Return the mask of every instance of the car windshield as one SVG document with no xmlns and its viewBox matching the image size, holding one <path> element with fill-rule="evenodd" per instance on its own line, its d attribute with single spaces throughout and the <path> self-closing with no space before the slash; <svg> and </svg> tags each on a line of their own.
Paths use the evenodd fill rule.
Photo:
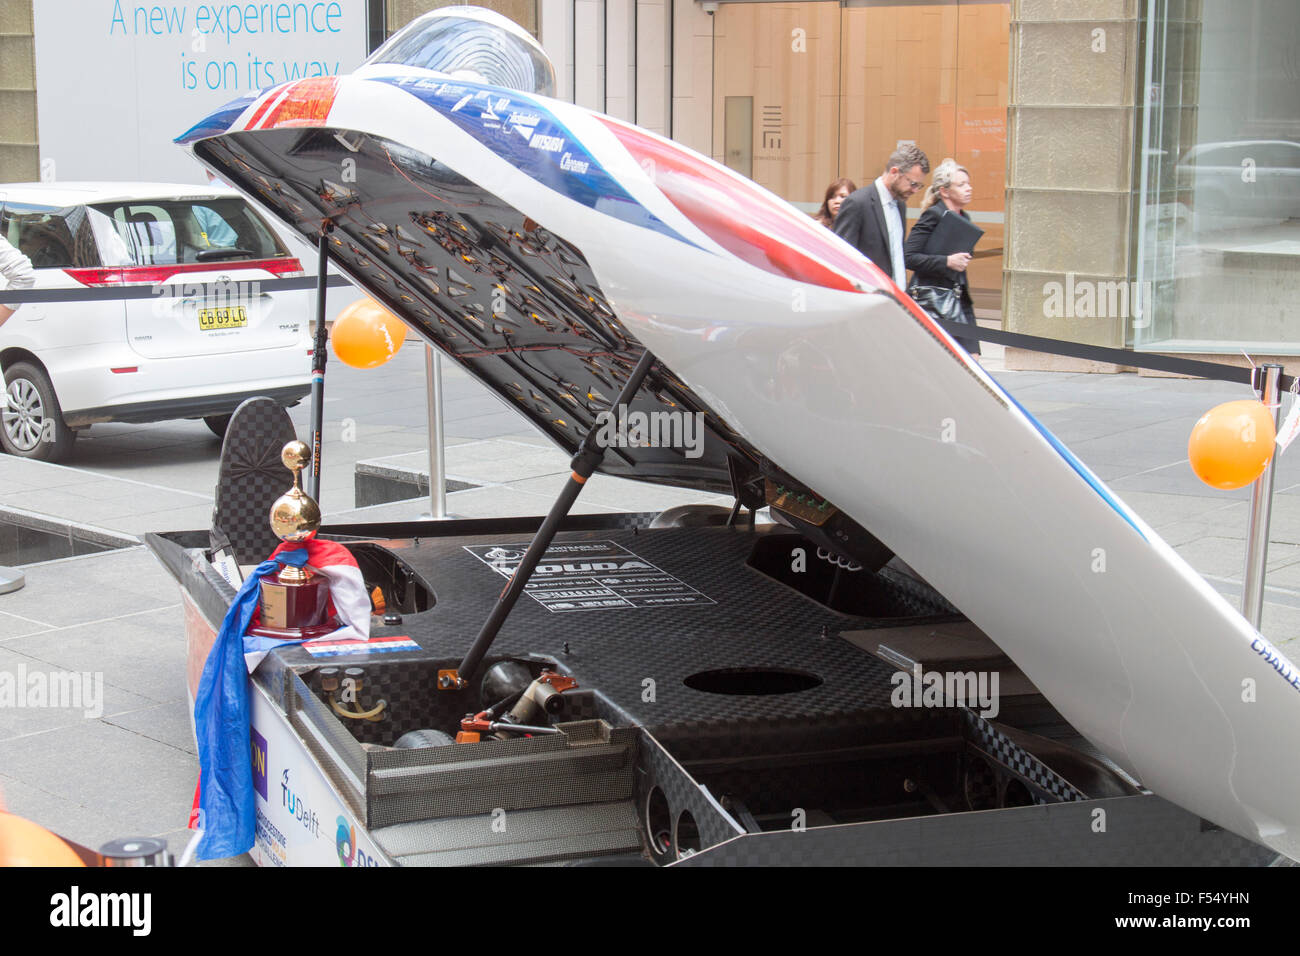
<svg viewBox="0 0 1300 956">
<path fill-rule="evenodd" d="M 269 228 L 242 199 L 234 197 L 188 200 L 149 200 L 94 206 L 94 211 L 106 217 L 112 227 L 103 238 L 105 265 L 170 265 L 180 263 L 222 262 L 287 257 L 291 254 Z"/>
</svg>

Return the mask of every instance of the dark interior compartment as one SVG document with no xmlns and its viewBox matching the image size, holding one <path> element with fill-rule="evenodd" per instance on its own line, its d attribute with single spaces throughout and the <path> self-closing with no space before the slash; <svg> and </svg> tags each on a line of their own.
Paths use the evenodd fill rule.
<svg viewBox="0 0 1300 956">
<path fill-rule="evenodd" d="M 424 611 L 436 604 L 435 594 L 425 581 L 389 550 L 375 543 L 347 543 L 347 547 L 357 561 L 368 589 L 381 587 L 388 610 L 408 614 Z"/>
<path fill-rule="evenodd" d="M 475 683 L 462 690 L 439 690 L 436 685 L 439 670 L 455 667 L 459 662 L 454 660 L 379 661 L 359 662 L 350 658 L 344 665 L 328 661 L 317 667 L 298 670 L 302 680 L 356 740 L 365 745 L 391 747 L 402 737 L 412 731 L 437 730 L 454 737 L 463 718 L 485 708 Z M 556 722 L 602 718 L 612 723 L 620 723 L 620 716 L 588 690 L 578 689 L 563 694 L 564 708 L 553 716 Z M 329 693 L 322 688 L 322 672 L 337 668 L 339 680 L 346 679 L 345 670 L 356 667 L 363 671 L 358 689 L 344 700 L 340 689 Z M 489 667 L 501 660 L 522 660 L 535 676 L 552 663 L 541 659 L 493 657 L 486 662 Z M 383 711 L 372 720 L 344 716 L 332 705 L 337 702 L 346 710 L 362 713 L 372 711 L 383 702 Z"/>
<path fill-rule="evenodd" d="M 751 567 L 826 608 L 839 613 L 869 618 L 892 618 L 931 617 L 937 613 L 957 613 L 942 597 L 916 580 L 886 565 L 877 572 L 836 556 L 826 548 L 799 534 L 768 534 L 757 540 L 747 563 Z"/>
</svg>

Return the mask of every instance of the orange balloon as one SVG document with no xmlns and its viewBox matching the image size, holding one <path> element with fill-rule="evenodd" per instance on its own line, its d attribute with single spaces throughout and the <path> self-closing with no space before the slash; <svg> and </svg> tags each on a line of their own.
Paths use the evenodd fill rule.
<svg viewBox="0 0 1300 956">
<path fill-rule="evenodd" d="M 1188 445 L 1188 454 L 1192 469 L 1203 482 L 1213 487 L 1227 490 L 1241 488 L 1253 482 L 1260 476 L 1272 457 L 1275 445 L 1275 427 L 1273 416 L 1259 400 L 1240 400 L 1222 404 L 1208 411 L 1193 427 Z"/>
<path fill-rule="evenodd" d="M 68 844 L 47 830 L 32 822 L 5 812 L 0 812 L 0 867 L 84 867 L 84 863 Z"/>
<path fill-rule="evenodd" d="M 403 322 L 373 299 L 365 298 L 350 304 L 337 317 L 330 331 L 330 338 L 334 352 L 339 360 L 352 367 L 363 369 L 375 368 L 391 360 L 402 346 L 406 335 L 406 327 Z"/>
</svg>

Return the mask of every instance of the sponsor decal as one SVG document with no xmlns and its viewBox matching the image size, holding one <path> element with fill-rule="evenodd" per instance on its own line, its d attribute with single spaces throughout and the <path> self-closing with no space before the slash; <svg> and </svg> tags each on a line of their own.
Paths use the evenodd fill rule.
<svg viewBox="0 0 1300 956">
<path fill-rule="evenodd" d="M 562 122 L 542 105 L 518 93 L 504 98 L 497 90 L 469 82 L 450 83 L 429 77 L 398 76 L 375 79 L 402 89 L 442 114 L 459 128 L 536 182 L 589 208 L 687 244 L 695 245 L 654 215 L 615 180 Z"/>
<path fill-rule="evenodd" d="M 617 607 L 636 608 L 714 604 L 712 599 L 612 541 L 554 544 L 546 551 L 526 586 L 525 593 L 551 612 L 598 610 Z M 506 579 L 513 576 L 525 552 L 524 545 L 477 545 L 464 548 Z"/>
<path fill-rule="evenodd" d="M 300 646 L 314 657 L 329 657 L 359 654 L 373 654 L 419 650 L 419 645 L 408 636 L 374 637 L 368 640 L 356 639 L 345 639 L 333 640 L 321 638 Z"/>
<path fill-rule="evenodd" d="M 590 166 L 589 162 L 580 160 L 574 159 L 569 152 L 565 152 L 562 156 L 560 162 L 561 168 L 567 171 L 577 173 L 582 175 L 586 175 Z"/>
<path fill-rule="evenodd" d="M 287 842 L 285 836 L 274 824 L 260 807 L 256 810 L 255 827 L 255 837 L 257 842 L 265 851 L 262 855 L 263 860 L 278 868 L 287 865 Z"/>
<path fill-rule="evenodd" d="M 268 747 L 266 739 L 254 728 L 250 728 L 251 732 L 251 749 L 252 767 L 255 789 L 264 801 L 268 799 L 267 770 Z"/>
<path fill-rule="evenodd" d="M 381 866 L 380 862 L 359 848 L 356 843 L 354 827 L 342 816 L 337 816 L 336 848 L 340 865 L 344 867 L 377 867 Z"/>
<path fill-rule="evenodd" d="M 1258 636 L 1252 640 L 1251 649 L 1259 655 L 1293 687 L 1300 689 L 1300 674 L 1286 657 L 1261 636 Z"/>
<path fill-rule="evenodd" d="M 529 145 L 535 149 L 541 149 L 550 152 L 558 152 L 563 148 L 565 142 L 563 137 L 546 135 L 539 133 L 534 133 L 531 137 Z"/>
<path fill-rule="evenodd" d="M 300 794 L 295 794 L 290 787 L 289 777 L 290 771 L 285 769 L 282 776 L 281 788 L 282 794 L 282 805 L 294 819 L 306 829 L 313 837 L 320 838 L 320 824 L 316 812 L 310 808 Z"/>
</svg>

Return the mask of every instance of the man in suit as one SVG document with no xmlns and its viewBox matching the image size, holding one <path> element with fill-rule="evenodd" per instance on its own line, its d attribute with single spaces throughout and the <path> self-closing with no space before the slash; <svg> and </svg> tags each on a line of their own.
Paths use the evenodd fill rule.
<svg viewBox="0 0 1300 956">
<path fill-rule="evenodd" d="M 913 144 L 905 144 L 896 149 L 888 158 L 885 172 L 873 182 L 849 195 L 843 202 L 833 224 L 833 231 L 856 247 L 868 258 L 892 278 L 900 290 L 906 287 L 903 241 L 906 231 L 906 201 L 924 185 L 923 179 L 930 171 L 929 161 L 924 152 Z"/>
</svg>

